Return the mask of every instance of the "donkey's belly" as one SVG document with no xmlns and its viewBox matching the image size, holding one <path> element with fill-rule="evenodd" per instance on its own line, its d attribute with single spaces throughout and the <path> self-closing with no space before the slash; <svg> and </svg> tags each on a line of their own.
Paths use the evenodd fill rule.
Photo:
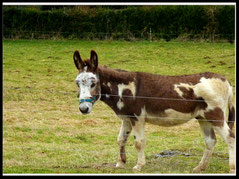
<svg viewBox="0 0 239 179">
<path fill-rule="evenodd" d="M 193 113 L 183 113 L 176 111 L 172 109 L 167 109 L 164 114 L 159 115 L 155 114 L 146 113 L 145 117 L 145 121 L 152 124 L 163 126 L 170 126 L 179 125 L 185 123 L 194 118 L 195 117 L 191 114 Z"/>
</svg>

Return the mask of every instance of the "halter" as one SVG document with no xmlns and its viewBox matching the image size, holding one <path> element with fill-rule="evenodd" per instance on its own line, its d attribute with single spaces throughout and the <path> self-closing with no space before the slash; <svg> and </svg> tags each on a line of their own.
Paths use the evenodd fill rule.
<svg viewBox="0 0 239 179">
<path fill-rule="evenodd" d="M 80 98 L 80 103 L 85 102 L 89 102 L 93 104 L 95 103 L 96 97 L 97 96 L 95 96 L 91 98 L 81 99 Z"/>
</svg>

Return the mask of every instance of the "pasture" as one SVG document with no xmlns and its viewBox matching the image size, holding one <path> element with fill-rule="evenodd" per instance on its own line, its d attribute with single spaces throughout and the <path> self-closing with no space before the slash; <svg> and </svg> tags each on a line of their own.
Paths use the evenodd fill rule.
<svg viewBox="0 0 239 179">
<path fill-rule="evenodd" d="M 125 169 L 114 168 L 118 158 L 117 137 L 120 129 L 121 121 L 103 102 L 97 102 L 92 112 L 88 115 L 81 115 L 78 108 L 77 87 L 74 81 L 77 73 L 73 60 L 73 54 L 75 50 L 79 50 L 83 59 L 90 57 L 90 50 L 94 49 L 98 54 L 99 64 L 114 68 L 118 68 L 130 71 L 141 71 L 165 75 L 174 75 L 198 73 L 208 71 L 223 75 L 235 86 L 235 44 L 223 43 L 160 41 L 156 42 L 140 41 L 136 42 L 116 41 L 43 40 L 42 40 L 3 40 L 3 57 L 2 61 L 3 75 L 3 173 L 56 173 L 65 174 L 98 173 L 102 174 L 109 173 L 133 173 L 132 167 L 136 164 L 137 154 L 134 144 L 133 135 L 129 139 L 126 147 L 127 161 Z M 147 124 L 145 131 L 146 143 L 145 154 L 147 163 L 140 173 L 163 174 L 185 174 L 192 173 L 192 169 L 200 162 L 205 147 L 203 138 L 197 121 L 194 119 L 188 123 L 173 127 L 163 127 Z M 222 141 L 221 137 L 217 135 L 217 141 L 208 169 L 203 173 L 229 173 L 227 144 Z M 160 157 L 159 153 L 163 151 L 174 151 L 178 151 L 177 155 Z"/>
</svg>

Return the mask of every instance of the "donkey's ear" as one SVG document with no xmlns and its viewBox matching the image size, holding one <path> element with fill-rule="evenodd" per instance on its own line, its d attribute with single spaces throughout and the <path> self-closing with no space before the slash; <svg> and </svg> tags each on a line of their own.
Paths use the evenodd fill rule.
<svg viewBox="0 0 239 179">
<path fill-rule="evenodd" d="M 96 71 L 98 66 L 98 57 L 95 51 L 93 50 L 91 50 L 90 63 L 91 61 L 92 66 L 94 71 Z"/>
<path fill-rule="evenodd" d="M 84 64 L 83 63 L 82 59 L 81 58 L 78 50 L 77 49 L 74 53 L 73 57 L 75 65 L 78 70 L 81 70 L 82 69 Z"/>
</svg>

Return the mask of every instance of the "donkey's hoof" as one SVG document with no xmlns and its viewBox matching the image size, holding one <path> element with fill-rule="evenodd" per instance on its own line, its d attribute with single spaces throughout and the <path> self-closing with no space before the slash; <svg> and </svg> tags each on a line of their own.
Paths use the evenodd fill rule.
<svg viewBox="0 0 239 179">
<path fill-rule="evenodd" d="M 133 167 L 134 172 L 140 172 L 142 167 L 141 165 L 137 165 Z"/>
<path fill-rule="evenodd" d="M 119 168 L 124 168 L 124 165 L 126 165 L 122 162 L 117 162 L 116 166 L 114 167 Z"/>
<path fill-rule="evenodd" d="M 233 173 L 234 174 L 235 173 L 235 169 L 230 169 L 229 173 Z"/>
</svg>

